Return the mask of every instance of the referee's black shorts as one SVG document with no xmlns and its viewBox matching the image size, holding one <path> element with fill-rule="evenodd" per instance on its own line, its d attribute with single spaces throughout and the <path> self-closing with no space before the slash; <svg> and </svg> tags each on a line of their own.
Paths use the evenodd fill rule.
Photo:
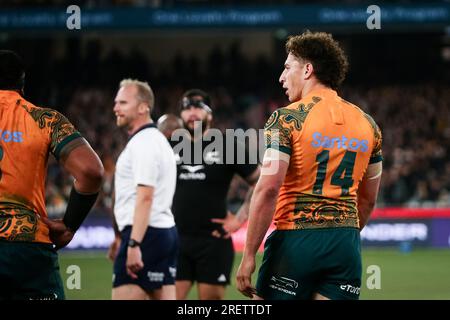
<svg viewBox="0 0 450 320">
<path fill-rule="evenodd" d="M 178 259 L 177 276 L 176 280 L 190 280 L 188 281 L 217 285 L 226 285 L 230 283 L 230 278 L 234 257 L 234 252 L 232 238 L 224 239 L 206 235 L 186 235 L 180 234 L 180 246 Z"/>
<path fill-rule="evenodd" d="M 114 264 L 113 287 L 129 284 L 134 284 L 139 286 L 146 291 L 152 291 L 156 289 L 160 289 L 163 285 L 175 284 L 176 266 L 176 260 L 178 252 L 178 234 L 175 227 L 165 229 L 161 228 L 148 227 L 145 235 L 140 247 L 144 266 L 137 274 L 138 278 L 133 280 L 127 273 L 126 265 L 128 246 L 128 242 L 130 238 L 131 226 L 127 226 L 121 233 L 122 239 L 120 249 Z"/>
</svg>

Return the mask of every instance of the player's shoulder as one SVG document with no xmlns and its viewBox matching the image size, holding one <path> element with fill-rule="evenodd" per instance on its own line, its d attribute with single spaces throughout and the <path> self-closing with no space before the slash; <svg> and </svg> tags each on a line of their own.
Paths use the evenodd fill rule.
<svg viewBox="0 0 450 320">
<path fill-rule="evenodd" d="M 31 117 L 29 119 L 36 124 L 36 129 L 46 133 L 51 132 L 57 132 L 57 135 L 52 135 L 52 138 L 54 138 L 58 141 L 69 135 L 73 134 L 76 130 L 72 123 L 67 119 L 67 117 L 60 112 L 52 108 L 37 106 L 31 103 L 25 102 L 21 104 L 21 108 Z"/>
<path fill-rule="evenodd" d="M 154 137 L 167 139 L 165 137 L 157 127 L 152 125 L 149 125 L 147 126 L 135 133 L 133 139 L 135 138 L 138 140 L 146 139 L 148 137 Z"/>
<path fill-rule="evenodd" d="M 368 113 L 364 111 L 356 105 L 352 104 L 353 107 L 359 112 L 361 116 L 370 126 L 375 131 L 380 131 L 380 130 L 376 122 L 372 116 Z"/>
<path fill-rule="evenodd" d="M 366 112 L 361 108 L 355 104 L 352 103 L 340 97 L 339 97 L 342 104 L 348 110 L 352 111 L 358 115 L 361 119 L 363 121 L 368 123 L 372 128 L 376 129 L 379 127 L 378 126 L 372 116 Z"/>
<path fill-rule="evenodd" d="M 60 112 L 52 108 L 44 107 L 35 105 L 27 101 L 24 101 L 21 105 L 21 106 L 34 120 L 39 122 L 58 121 L 67 121 L 67 118 Z"/>
<path fill-rule="evenodd" d="M 284 107 L 277 109 L 272 113 L 270 117 L 266 123 L 265 130 L 274 126 L 288 127 L 292 129 L 301 130 L 302 126 L 310 112 L 317 103 L 321 101 L 321 97 L 312 97 L 307 99 L 303 99 L 292 103 Z"/>
<path fill-rule="evenodd" d="M 166 137 L 155 127 L 151 126 L 143 129 L 139 131 L 129 139 L 128 145 L 137 148 L 148 147 L 150 144 L 152 147 L 152 149 L 156 149 L 154 147 L 164 144 L 165 146 L 166 144 L 170 147 Z"/>
<path fill-rule="evenodd" d="M 380 133 L 381 130 L 380 129 L 376 122 L 373 118 L 372 116 L 367 113 L 363 112 L 364 117 L 367 121 L 374 131 Z"/>
<path fill-rule="evenodd" d="M 270 116 L 266 122 L 264 127 L 266 130 L 269 129 L 273 128 L 274 126 L 278 126 L 283 124 L 286 121 L 283 121 L 284 116 L 285 116 L 289 114 L 287 107 L 282 107 L 273 111 Z"/>
</svg>

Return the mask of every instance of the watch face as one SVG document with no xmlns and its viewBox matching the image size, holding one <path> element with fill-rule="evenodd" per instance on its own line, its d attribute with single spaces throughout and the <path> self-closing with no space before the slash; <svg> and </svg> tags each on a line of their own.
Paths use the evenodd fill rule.
<svg viewBox="0 0 450 320">
<path fill-rule="evenodd" d="M 136 241 L 132 239 L 130 239 L 128 243 L 128 246 L 131 247 L 135 247 L 139 245 L 140 244 Z"/>
</svg>

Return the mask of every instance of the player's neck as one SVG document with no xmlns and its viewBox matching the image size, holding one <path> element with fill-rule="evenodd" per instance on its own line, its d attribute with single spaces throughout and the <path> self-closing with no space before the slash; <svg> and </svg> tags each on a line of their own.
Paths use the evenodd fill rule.
<svg viewBox="0 0 450 320">
<path fill-rule="evenodd" d="M 328 89 L 328 87 L 316 80 L 313 80 L 310 82 L 305 83 L 305 85 L 302 91 L 301 97 L 304 98 L 310 93 L 316 90 L 327 89 Z"/>
</svg>

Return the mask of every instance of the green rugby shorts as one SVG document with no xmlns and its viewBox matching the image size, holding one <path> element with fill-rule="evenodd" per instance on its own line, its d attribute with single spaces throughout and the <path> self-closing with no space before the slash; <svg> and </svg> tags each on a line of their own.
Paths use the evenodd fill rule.
<svg viewBox="0 0 450 320">
<path fill-rule="evenodd" d="M 314 294 L 318 293 L 332 300 L 358 300 L 360 291 L 362 271 L 360 240 L 360 231 L 355 228 L 328 228 L 324 229 L 276 230 L 267 238 L 262 265 L 259 271 L 257 285 L 257 294 L 265 299 L 274 300 L 305 300 L 312 299 Z"/>
<path fill-rule="evenodd" d="M 19 242 L 0 240 L 0 300 L 59 300 L 65 298 L 63 285 L 59 270 L 58 255 L 51 244 Z"/>
</svg>

